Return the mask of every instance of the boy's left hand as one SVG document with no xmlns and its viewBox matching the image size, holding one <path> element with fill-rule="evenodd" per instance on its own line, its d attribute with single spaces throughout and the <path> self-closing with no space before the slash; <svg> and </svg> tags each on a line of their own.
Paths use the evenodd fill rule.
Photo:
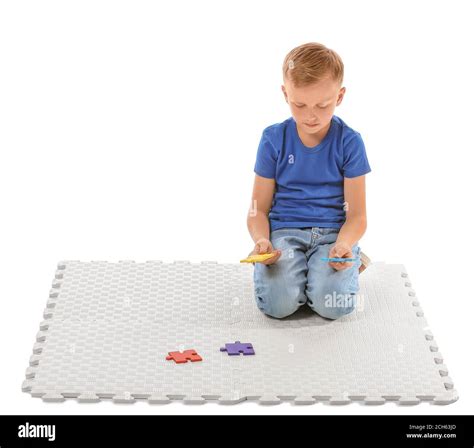
<svg viewBox="0 0 474 448">
<path fill-rule="evenodd" d="M 353 254 L 351 248 L 348 244 L 336 241 L 335 245 L 330 249 L 329 254 L 329 258 L 353 258 Z M 328 262 L 330 266 L 337 270 L 343 270 L 348 268 L 352 266 L 354 262 Z"/>
</svg>

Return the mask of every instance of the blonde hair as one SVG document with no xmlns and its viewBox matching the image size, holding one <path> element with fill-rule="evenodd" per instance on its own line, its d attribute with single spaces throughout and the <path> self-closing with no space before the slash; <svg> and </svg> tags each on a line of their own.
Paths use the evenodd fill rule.
<svg viewBox="0 0 474 448">
<path fill-rule="evenodd" d="M 342 85 L 344 74 L 344 65 L 339 55 L 334 51 L 319 43 L 311 42 L 299 46 L 291 50 L 286 56 L 283 65 L 283 80 L 289 79 L 296 87 L 303 87 L 317 82 L 328 77 L 328 76 Z"/>
</svg>

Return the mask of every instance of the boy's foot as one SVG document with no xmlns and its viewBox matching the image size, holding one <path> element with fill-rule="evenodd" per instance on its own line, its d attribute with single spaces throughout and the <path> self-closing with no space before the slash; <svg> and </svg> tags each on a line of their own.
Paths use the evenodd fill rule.
<svg viewBox="0 0 474 448">
<path fill-rule="evenodd" d="M 364 253 L 361 250 L 360 255 L 361 261 L 361 265 L 359 268 L 359 274 L 363 272 L 369 265 L 371 262 L 370 258 Z"/>
</svg>

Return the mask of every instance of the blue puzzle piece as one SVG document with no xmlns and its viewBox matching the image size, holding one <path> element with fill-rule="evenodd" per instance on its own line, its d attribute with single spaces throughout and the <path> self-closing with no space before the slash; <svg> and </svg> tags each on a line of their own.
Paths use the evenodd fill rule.
<svg viewBox="0 0 474 448">
<path fill-rule="evenodd" d="M 228 355 L 231 356 L 240 355 L 241 353 L 244 355 L 255 355 L 255 352 L 251 343 L 240 343 L 240 341 L 236 341 L 235 343 L 227 343 L 226 342 L 225 347 L 220 348 L 220 351 L 227 351 Z"/>
<path fill-rule="evenodd" d="M 345 258 L 333 257 L 329 258 L 327 257 L 323 257 L 320 259 L 324 261 L 339 262 L 352 262 L 357 260 L 359 258 Z"/>
</svg>

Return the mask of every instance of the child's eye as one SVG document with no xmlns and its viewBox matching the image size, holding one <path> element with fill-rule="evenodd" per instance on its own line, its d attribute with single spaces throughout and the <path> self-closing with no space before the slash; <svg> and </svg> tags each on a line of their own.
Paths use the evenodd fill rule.
<svg viewBox="0 0 474 448">
<path fill-rule="evenodd" d="M 295 107 L 300 108 L 306 107 L 305 106 L 304 104 L 302 105 L 295 104 Z M 328 105 L 324 106 L 318 106 L 320 109 L 324 109 L 328 107 Z"/>
</svg>

